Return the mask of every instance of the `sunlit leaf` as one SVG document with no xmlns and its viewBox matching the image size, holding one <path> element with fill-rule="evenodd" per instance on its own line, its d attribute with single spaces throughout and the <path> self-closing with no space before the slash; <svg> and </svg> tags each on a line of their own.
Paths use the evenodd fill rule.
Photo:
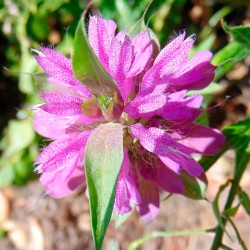
<svg viewBox="0 0 250 250">
<path fill-rule="evenodd" d="M 239 194 L 239 195 L 241 202 L 241 203 L 245 209 L 248 215 L 250 216 L 250 199 L 247 193 L 243 191 L 242 190 Z"/>
<path fill-rule="evenodd" d="M 115 196 L 117 179 L 123 159 L 123 129 L 121 124 L 110 123 L 100 125 L 92 132 L 87 142 L 85 153 L 85 167 L 89 197 L 91 215 L 92 225 L 92 230 L 96 249 L 101 249 L 102 244 L 110 219 L 112 214 Z"/>
<path fill-rule="evenodd" d="M 83 15 L 78 24 L 75 36 L 73 54 L 72 59 L 73 69 L 75 77 L 87 87 L 92 93 L 97 95 L 100 94 L 111 98 L 114 96 L 114 92 L 118 93 L 118 89 L 116 84 L 114 80 L 103 67 L 96 56 L 91 47 L 88 41 L 87 33 L 85 27 L 85 16 Z"/>
<path fill-rule="evenodd" d="M 206 172 L 228 149 L 232 148 L 236 150 L 237 154 L 240 154 L 242 159 L 243 157 L 246 164 L 247 164 L 250 158 L 250 152 L 248 152 L 248 148 L 250 141 L 250 118 L 249 118 L 245 120 L 237 123 L 226 126 L 222 131 L 226 137 L 227 141 L 226 145 L 221 151 L 219 154 L 212 156 L 206 156 L 201 159 L 200 163 Z"/>
<path fill-rule="evenodd" d="M 214 55 L 213 59 L 212 60 L 212 64 L 219 67 L 216 70 L 216 72 L 214 80 L 216 81 L 218 80 L 224 75 L 237 63 L 245 57 L 248 53 L 248 52 L 245 46 L 241 43 L 237 41 L 233 41 L 227 45 Z"/>
<path fill-rule="evenodd" d="M 205 95 L 213 95 L 221 91 L 222 91 L 223 87 L 217 83 L 213 82 L 211 83 L 205 88 L 201 90 L 190 91 L 188 92 L 188 96 L 193 94 L 197 94 L 198 93 L 204 96 Z"/>
<path fill-rule="evenodd" d="M 224 215 L 232 217 L 235 216 L 235 215 L 237 212 L 240 206 L 240 203 L 236 206 L 228 209 L 223 212 Z"/>
<path fill-rule="evenodd" d="M 224 224 L 222 215 L 219 208 L 219 199 L 221 194 L 230 183 L 229 181 L 225 184 L 220 186 L 219 190 L 214 200 L 212 205 L 214 214 L 217 220 L 219 225 L 224 232 L 226 232 L 226 234 L 228 235 L 229 239 L 230 237 L 225 228 L 225 224 Z"/>
<path fill-rule="evenodd" d="M 196 200 L 205 199 L 206 183 L 205 177 L 201 178 L 202 179 L 195 178 L 191 176 L 184 172 L 182 173 L 181 173 L 180 177 L 184 185 L 185 190 L 184 194 L 185 196 Z"/>
<path fill-rule="evenodd" d="M 248 50 L 250 50 L 250 25 L 246 25 L 244 26 L 242 25 L 234 27 L 229 27 L 226 23 L 226 22 L 222 20 L 222 26 L 225 31 L 230 34 L 230 35 L 232 39 L 233 40 L 237 41 L 245 45 Z"/>
<path fill-rule="evenodd" d="M 244 58 L 246 56 L 250 54 L 250 26 L 242 26 L 230 27 L 223 21 L 222 20 L 222 25 L 225 31 L 230 34 L 232 42 L 223 48 L 218 52 L 217 52 L 212 60 L 212 63 L 217 66 L 219 65 L 218 69 L 216 71 L 215 81 L 222 77 L 225 74 L 240 60 Z"/>
</svg>

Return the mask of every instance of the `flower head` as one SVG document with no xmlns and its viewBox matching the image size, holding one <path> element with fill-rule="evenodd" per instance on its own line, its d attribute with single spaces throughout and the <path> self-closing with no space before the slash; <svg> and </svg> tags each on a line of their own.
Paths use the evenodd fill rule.
<svg viewBox="0 0 250 250">
<path fill-rule="evenodd" d="M 55 140 L 42 151 L 35 162 L 36 168 L 41 174 L 40 180 L 49 195 L 56 198 L 64 197 L 84 183 L 85 178 L 84 165 L 84 155 L 85 147 L 89 137 L 97 127 L 108 122 L 121 123 L 123 127 L 123 139 L 124 155 L 116 186 L 115 209 L 119 215 L 131 211 L 131 199 L 135 204 L 137 209 L 145 220 L 153 219 L 157 214 L 159 209 L 159 189 L 171 193 L 184 194 L 185 188 L 180 175 L 185 172 L 194 177 L 198 177 L 203 173 L 203 169 L 192 157 L 192 153 L 200 153 L 206 155 L 212 155 L 218 153 L 224 143 L 224 136 L 217 130 L 199 125 L 194 122 L 201 114 L 202 95 L 196 94 L 187 96 L 187 91 L 201 89 L 207 86 L 214 77 L 215 67 L 209 63 L 212 55 L 209 51 L 199 52 L 189 60 L 188 55 L 194 43 L 193 36 L 188 37 L 183 33 L 171 41 L 154 59 L 153 54 L 153 47 L 149 33 L 143 31 L 131 39 L 124 30 L 115 35 L 116 25 L 112 20 L 105 20 L 100 16 L 90 16 L 88 38 L 92 49 L 103 67 L 116 82 L 118 90 L 117 96 L 119 112 L 111 118 L 104 111 L 101 100 L 74 77 L 71 60 L 53 49 L 43 48 L 41 52 L 37 53 L 36 60 L 49 77 L 49 81 L 56 87 L 54 89 L 39 95 L 44 101 L 35 112 L 34 125 L 39 134 Z M 111 111 L 115 110 L 113 105 Z"/>
</svg>

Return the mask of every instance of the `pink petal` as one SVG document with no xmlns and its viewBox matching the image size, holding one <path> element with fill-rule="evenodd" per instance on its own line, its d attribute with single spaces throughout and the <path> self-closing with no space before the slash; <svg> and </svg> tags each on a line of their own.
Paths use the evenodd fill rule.
<svg viewBox="0 0 250 250">
<path fill-rule="evenodd" d="M 182 128 L 176 128 L 176 132 L 177 131 L 181 133 L 181 139 L 178 140 L 178 142 L 203 154 L 208 155 L 213 155 L 219 153 L 225 143 L 225 138 L 224 136 L 219 130 L 194 124 L 190 124 L 184 131 Z"/>
<path fill-rule="evenodd" d="M 159 199 L 159 191 L 157 187 L 154 183 L 146 181 L 147 180 L 140 179 L 139 191 L 141 196 L 141 202 L 137 205 L 137 209 L 141 216 L 141 217 L 144 221 L 148 221 L 152 220 L 158 215 L 159 211 L 160 200 Z"/>
<path fill-rule="evenodd" d="M 67 128 L 77 120 L 77 116 L 72 117 L 58 116 L 53 115 L 42 110 L 43 109 L 39 109 L 35 111 L 34 121 L 33 122 L 35 130 L 41 135 L 48 138 L 55 139 L 63 135 L 65 135 L 66 131 Z"/>
<path fill-rule="evenodd" d="M 161 161 L 170 169 L 177 174 L 180 174 L 181 173 L 180 164 L 179 164 L 176 162 L 172 160 L 168 157 L 164 156 L 158 156 Z"/>
<path fill-rule="evenodd" d="M 133 76 L 137 75 L 143 71 L 147 66 L 151 62 L 153 49 L 151 40 L 149 34 L 146 32 L 140 32 L 132 41 L 132 45 L 134 48 L 134 53 L 135 57 L 129 72 L 128 76 Z"/>
<path fill-rule="evenodd" d="M 65 169 L 53 172 L 43 172 L 40 178 L 40 181 L 45 188 L 47 194 L 56 199 L 62 198 L 68 195 L 85 182 L 85 176 L 84 172 L 82 168 L 75 168 L 74 164 L 72 164 L 73 167 L 73 171 L 70 167 Z"/>
<path fill-rule="evenodd" d="M 139 166 L 139 170 L 141 175 L 145 180 L 154 182 L 157 186 L 170 193 L 178 193 L 182 194 L 184 191 L 184 187 L 182 182 L 178 175 L 171 170 L 159 160 L 155 160 L 151 166 L 148 162 L 142 161 Z M 150 163 L 150 158 L 149 161 Z"/>
<path fill-rule="evenodd" d="M 143 79 L 142 84 L 142 88 L 145 89 L 160 83 L 170 81 L 171 77 L 178 69 L 182 64 L 188 60 L 188 54 L 193 45 L 194 41 L 192 37 L 189 37 L 184 41 L 185 33 L 176 38 L 165 47 L 159 54 L 155 60 L 153 66 L 148 70 Z"/>
<path fill-rule="evenodd" d="M 188 62 L 182 65 L 182 67 L 179 67 L 175 74 L 171 79 L 171 83 L 173 83 L 173 87 L 175 90 L 182 89 L 192 90 L 196 90 L 204 88 L 213 80 L 215 72 L 216 67 L 210 64 L 210 61 L 212 57 L 212 53 L 209 51 L 202 51 L 204 52 L 199 52 Z"/>
<path fill-rule="evenodd" d="M 70 92 L 74 92 L 76 93 L 84 99 L 86 100 L 87 99 L 91 97 L 92 97 L 92 95 L 89 91 L 84 85 L 79 82 L 78 83 L 78 84 L 73 86 L 68 83 L 65 82 L 61 80 L 56 79 L 53 77 L 49 77 L 48 80 L 51 83 L 57 86 L 62 89 L 70 90 Z"/>
<path fill-rule="evenodd" d="M 124 158 L 118 178 L 116 190 L 115 205 L 116 211 L 117 209 L 118 214 L 123 214 L 128 212 L 131 211 L 130 199 L 133 199 L 137 204 L 140 200 L 140 198 L 139 193 L 135 184 L 133 180 L 129 174 L 130 166 L 127 150 L 125 150 L 124 153 Z"/>
<path fill-rule="evenodd" d="M 71 61 L 67 58 L 55 50 L 42 47 L 42 51 L 44 55 L 45 56 L 39 56 L 41 55 L 35 56 L 35 57 L 38 63 L 48 75 L 60 81 L 62 81 L 69 84 L 73 86 L 75 86 L 79 84 L 79 82 L 74 78 L 71 63 Z"/>
<path fill-rule="evenodd" d="M 142 91 L 138 94 L 134 100 L 127 104 L 124 110 L 127 113 L 133 118 L 143 117 L 144 118 L 148 118 L 153 116 L 154 115 L 158 114 L 158 110 L 160 109 L 166 104 L 167 100 L 167 95 L 163 92 L 167 89 L 167 84 L 163 84 L 159 85 L 155 86 L 157 87 L 152 87 L 143 91 Z"/>
<path fill-rule="evenodd" d="M 166 104 L 157 114 L 168 120 L 183 121 L 187 122 L 188 121 L 193 121 L 197 119 L 203 111 L 199 108 L 201 106 L 203 98 L 200 94 L 195 94 L 187 98 L 181 99 L 175 99 L 173 98 L 169 100 Z M 171 95 L 168 97 L 171 98 Z"/>
<path fill-rule="evenodd" d="M 133 47 L 132 47 L 130 39 L 126 37 L 123 42 L 119 42 L 116 37 L 114 37 L 111 44 L 109 63 L 109 67 L 110 73 L 115 79 L 118 85 L 123 100 L 127 100 L 128 97 L 130 93 L 132 86 L 132 81 L 128 79 L 126 79 L 131 66 L 134 55 L 133 52 Z"/>
<path fill-rule="evenodd" d="M 103 20 L 101 15 L 97 15 L 99 16 L 90 16 L 89 22 L 88 33 L 89 41 L 92 48 L 98 58 L 103 66 L 108 72 L 108 63 L 109 59 L 110 49 L 111 42 L 114 36 L 114 34 L 116 27 L 116 23 L 111 20 Z"/>
<path fill-rule="evenodd" d="M 79 104 L 71 102 L 70 103 L 64 102 L 66 103 L 59 102 L 61 103 L 51 103 L 43 104 L 40 108 L 45 111 L 54 115 L 63 116 L 77 116 L 83 114 L 83 113 Z"/>
<path fill-rule="evenodd" d="M 184 187 L 182 182 L 178 175 L 165 166 L 162 162 L 158 161 L 157 161 L 156 165 L 156 169 L 155 174 L 152 180 L 157 186 L 161 188 L 167 192 L 172 193 L 177 193 L 182 194 L 184 191 Z"/>
<path fill-rule="evenodd" d="M 49 172 L 57 170 L 66 168 L 72 165 L 78 165 L 83 163 L 83 154 L 84 150 L 90 131 L 85 131 L 81 133 L 81 134 L 74 138 L 67 137 L 61 138 L 53 142 L 42 151 L 37 158 L 34 165 L 38 165 L 37 170 L 40 172 Z"/>
<path fill-rule="evenodd" d="M 200 165 L 193 160 L 190 156 L 194 151 L 178 143 L 172 138 L 165 131 L 158 128 L 153 127 L 146 129 L 140 124 L 138 123 L 130 126 L 131 131 L 131 135 L 139 140 L 142 146 L 147 150 L 159 156 L 169 157 L 169 158 L 177 163 L 179 163 L 181 167 L 185 169 L 190 175 L 195 176 L 199 176 L 203 171 Z"/>
<path fill-rule="evenodd" d="M 78 96 L 74 95 L 70 93 L 64 92 L 46 92 L 48 93 L 40 94 L 39 97 L 40 97 L 48 102 L 53 103 L 62 103 L 66 102 L 68 103 L 72 102 L 81 104 L 81 103 L 85 102 Z"/>
</svg>

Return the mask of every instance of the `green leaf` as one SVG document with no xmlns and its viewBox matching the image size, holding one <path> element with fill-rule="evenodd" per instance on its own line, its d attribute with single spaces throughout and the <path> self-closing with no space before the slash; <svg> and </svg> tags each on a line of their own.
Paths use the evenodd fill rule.
<svg viewBox="0 0 250 250">
<path fill-rule="evenodd" d="M 101 249 L 102 244 L 112 213 L 114 204 L 116 189 L 117 178 L 123 161 L 123 129 L 122 124 L 110 123 L 100 125 L 90 134 L 85 151 L 85 167 L 89 196 L 90 208 L 92 223 L 92 230 L 96 249 Z"/>
<path fill-rule="evenodd" d="M 152 0 L 151 0 L 144 11 L 143 14 L 140 19 L 133 23 L 133 24 L 130 28 L 128 32 L 129 36 L 132 38 L 133 38 L 138 34 L 141 32 L 142 32 L 147 30 L 147 26 L 145 24 L 145 17 L 147 12 L 149 8 L 152 3 Z"/>
<path fill-rule="evenodd" d="M 92 49 L 88 41 L 87 33 L 85 27 L 85 16 L 83 15 L 78 24 L 76 31 L 74 42 L 74 47 L 72 61 L 73 69 L 75 77 L 87 87 L 92 93 L 97 95 L 100 94 L 111 98 L 114 96 L 114 92 L 119 92 L 115 81 L 102 66 Z"/>
<path fill-rule="evenodd" d="M 123 0 L 116 0 L 115 3 L 116 9 L 119 14 L 120 18 L 119 22 L 122 22 L 123 26 L 131 26 L 135 21 L 135 15 L 131 14 L 133 10 L 128 2 L 129 1 Z"/>
<path fill-rule="evenodd" d="M 197 90 L 189 91 L 187 95 L 189 96 L 195 94 L 200 94 L 204 96 L 205 95 L 212 95 L 216 94 L 221 91 L 222 91 L 223 87 L 224 86 L 222 86 L 217 83 L 213 82 L 211 83 L 205 88 L 201 90 Z"/>
<path fill-rule="evenodd" d="M 225 228 L 225 225 L 222 218 L 222 215 L 219 208 L 219 199 L 221 194 L 224 190 L 230 183 L 230 181 L 229 181 L 223 185 L 221 185 L 217 194 L 214 200 L 212 205 L 214 214 L 217 220 L 219 225 L 224 232 L 226 232 L 226 233 L 230 239 L 231 239 L 231 238 L 227 232 Z"/>
<path fill-rule="evenodd" d="M 227 6 L 229 5 L 225 6 L 219 10 L 211 17 L 209 21 L 209 25 L 212 27 L 215 27 L 219 21 L 233 11 L 235 9 L 231 6 Z"/>
<path fill-rule="evenodd" d="M 246 26 L 248 25 L 244 26 L 242 25 L 234 27 L 229 27 L 226 23 L 226 22 L 222 20 L 222 26 L 225 31 L 230 34 L 230 35 L 232 39 L 233 40 L 237 41 L 247 46 L 247 49 L 250 50 L 250 25 Z"/>
<path fill-rule="evenodd" d="M 146 24 L 145 23 L 145 17 L 147 13 L 149 8 L 153 1 L 151 0 L 148 4 L 141 18 L 132 25 L 128 31 L 128 34 L 130 38 L 134 38 L 137 35 L 142 32 L 148 32 L 149 35 L 151 39 L 153 50 L 153 58 L 155 58 L 158 54 L 160 50 L 160 43 L 157 36 L 156 35 L 152 29 L 148 28 Z"/>
<path fill-rule="evenodd" d="M 215 80 L 216 81 L 220 78 L 226 73 L 240 60 L 246 56 L 250 54 L 250 26 L 243 26 L 229 27 L 222 19 L 222 25 L 225 31 L 230 34 L 232 41 L 231 43 L 226 46 L 218 52 L 216 54 L 212 60 L 212 63 L 217 66 L 217 65 L 222 64 L 216 71 Z"/>
<path fill-rule="evenodd" d="M 239 203 L 237 206 L 227 209 L 222 213 L 225 215 L 231 217 L 235 216 L 235 215 L 237 212 L 241 204 Z"/>
<path fill-rule="evenodd" d="M 214 55 L 213 59 L 211 61 L 213 65 L 218 66 L 215 76 L 214 81 L 217 81 L 224 75 L 237 63 L 241 60 L 249 53 L 245 45 L 237 41 L 233 41 L 227 45 Z"/>
<path fill-rule="evenodd" d="M 241 203 L 243 206 L 248 215 L 250 216 L 250 199 L 248 195 L 248 194 L 243 191 L 242 190 L 239 194 L 239 195 L 241 202 Z"/>
<path fill-rule="evenodd" d="M 245 120 L 237 123 L 226 126 L 222 131 L 226 137 L 227 144 L 226 145 L 219 154 L 212 156 L 206 156 L 202 158 L 200 162 L 199 162 L 206 172 L 219 158 L 222 155 L 230 148 L 232 148 L 236 150 L 238 155 L 239 154 L 240 154 L 242 159 L 244 158 L 245 163 L 246 164 L 242 163 L 244 168 L 248 162 L 250 158 L 250 153 L 248 150 L 249 145 L 250 141 L 250 118 L 249 118 Z M 241 167 L 241 164 L 236 165 Z M 235 170 L 238 170 L 238 166 L 237 169 Z"/>
<path fill-rule="evenodd" d="M 131 214 L 133 212 L 133 208 L 130 212 L 123 214 L 125 215 L 113 214 L 112 219 L 113 221 L 114 219 L 115 223 L 116 228 L 120 227 L 128 218 Z"/>
<path fill-rule="evenodd" d="M 181 179 L 184 185 L 185 190 L 184 194 L 185 196 L 196 200 L 205 199 L 206 183 L 205 176 L 202 176 L 204 177 L 199 179 L 191 176 L 184 172 L 182 172 L 180 176 Z"/>
</svg>

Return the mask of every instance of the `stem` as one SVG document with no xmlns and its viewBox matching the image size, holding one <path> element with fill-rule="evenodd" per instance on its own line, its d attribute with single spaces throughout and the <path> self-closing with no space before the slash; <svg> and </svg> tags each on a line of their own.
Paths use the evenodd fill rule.
<svg viewBox="0 0 250 250">
<path fill-rule="evenodd" d="M 233 178 L 232 183 L 230 191 L 224 209 L 224 211 L 231 208 L 234 200 L 239 188 L 239 184 L 243 174 L 246 168 L 249 158 L 249 157 L 243 154 L 239 154 L 242 152 L 237 152 L 236 155 L 236 166 L 234 180 Z M 215 237 L 212 245 L 211 250 L 218 250 L 220 246 L 221 248 L 222 243 L 222 239 L 223 237 L 224 231 L 220 225 L 219 224 L 216 228 Z M 227 221 L 225 217 L 222 217 L 222 223 L 225 228 Z"/>
<path fill-rule="evenodd" d="M 145 242 L 157 237 L 162 237 L 177 236 L 196 235 L 200 235 L 208 233 L 214 233 L 215 231 L 214 227 L 213 229 L 197 230 L 193 230 L 175 231 L 166 232 L 159 231 L 155 231 L 148 235 L 138 240 L 133 241 L 130 245 L 129 244 L 128 250 L 135 250 L 140 246 L 145 243 Z"/>
</svg>

